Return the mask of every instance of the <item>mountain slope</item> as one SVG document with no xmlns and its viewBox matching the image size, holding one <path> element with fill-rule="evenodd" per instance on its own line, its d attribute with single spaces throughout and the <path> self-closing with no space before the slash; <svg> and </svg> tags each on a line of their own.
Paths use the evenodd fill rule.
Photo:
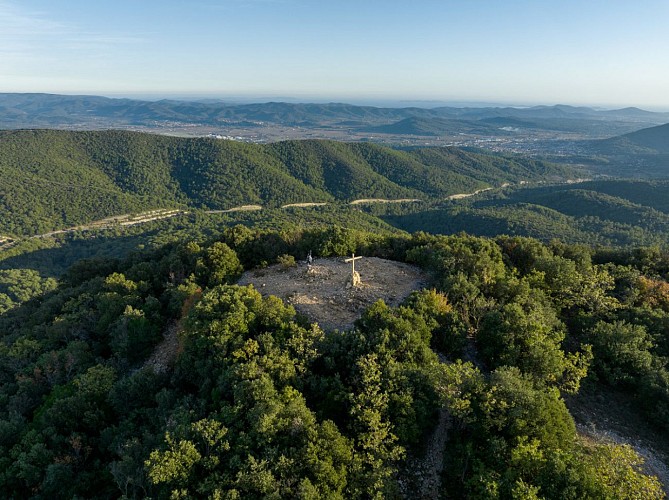
<svg viewBox="0 0 669 500">
<path fill-rule="evenodd" d="M 634 180 L 615 180 L 613 181 L 594 181 L 582 183 L 578 185 L 579 187 L 607 194 L 614 197 L 623 198 L 632 203 L 649 207 L 662 212 L 669 213 L 669 197 L 666 195 L 669 190 L 669 181 L 665 180 L 644 181 Z"/>
<path fill-rule="evenodd" d="M 0 132 L 0 234 L 33 234 L 119 214 L 161 207 L 183 207 L 226 209 L 240 205 L 253 204 L 274 207 L 289 203 L 351 201 L 357 198 L 438 198 L 507 182 L 573 175 L 570 170 L 556 165 L 510 157 L 476 154 L 451 148 L 423 149 L 400 151 L 369 144 L 353 144 L 328 141 L 295 141 L 266 145 L 257 145 L 203 138 L 189 139 L 120 131 L 82 132 L 39 130 Z"/>
<path fill-rule="evenodd" d="M 615 153 L 624 152 L 629 153 L 629 152 L 669 154 L 669 123 L 663 125 L 647 128 L 634 132 L 602 141 L 597 141 L 597 147 L 603 152 Z"/>
<path fill-rule="evenodd" d="M 287 141 L 266 146 L 285 166 L 289 173 L 307 184 L 326 191 L 338 199 L 350 200 L 362 197 L 375 197 L 396 198 L 403 197 L 438 198 L 457 193 L 468 192 L 508 182 L 517 182 L 530 178 L 569 177 L 573 171 L 561 166 L 517 157 L 473 153 L 454 148 L 421 148 L 404 151 L 367 143 L 342 143 L 330 141 Z"/>
<path fill-rule="evenodd" d="M 665 181 L 595 181 L 564 185 L 546 185 L 531 187 L 511 187 L 460 200 L 392 210 L 387 208 L 385 214 L 377 209 L 375 213 L 391 224 L 408 232 L 423 231 L 448 234 L 463 231 L 477 235 L 492 236 L 503 234 L 529 236 L 547 241 L 558 239 L 564 242 L 611 245 L 665 245 L 669 237 L 669 203 L 665 194 L 669 183 Z"/>
<path fill-rule="evenodd" d="M 669 170 L 669 123 L 662 125 L 642 129 L 634 132 L 601 140 L 593 141 L 584 144 L 584 149 L 594 155 L 604 157 L 606 161 L 604 165 L 594 167 L 607 174 L 621 177 L 654 178 L 667 177 Z"/>
<path fill-rule="evenodd" d="M 380 174 L 360 155 L 356 153 L 356 148 L 352 144 L 327 141 L 291 141 L 267 146 L 284 164 L 290 174 L 329 193 L 337 199 L 346 200 L 367 197 L 401 198 L 426 197 L 425 193 L 396 183 Z"/>
</svg>

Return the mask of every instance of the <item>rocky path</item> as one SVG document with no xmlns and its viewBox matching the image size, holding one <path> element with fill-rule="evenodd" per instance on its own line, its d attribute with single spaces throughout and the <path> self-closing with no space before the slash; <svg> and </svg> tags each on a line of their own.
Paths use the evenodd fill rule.
<svg viewBox="0 0 669 500">
<path fill-rule="evenodd" d="M 644 461 L 643 468 L 644 473 L 656 476 L 662 484 L 666 495 L 669 495 L 669 468 L 659 452 L 642 439 L 633 439 L 622 435 L 612 429 L 598 428 L 592 421 L 589 425 L 577 424 L 577 430 L 579 434 L 586 436 L 599 443 L 612 443 L 630 446 L 636 453 L 642 457 Z"/>
<path fill-rule="evenodd" d="M 481 189 L 477 190 L 472 193 L 464 193 L 454 194 L 447 197 L 445 198 L 448 200 L 457 200 L 466 198 L 474 196 L 483 192 L 489 191 L 493 189 L 495 189 L 491 187 L 489 188 Z"/>
<path fill-rule="evenodd" d="M 426 453 L 421 465 L 423 473 L 420 490 L 420 498 L 429 499 L 439 499 L 441 490 L 441 475 L 443 471 L 444 463 L 444 451 L 451 423 L 450 415 L 446 408 L 440 408 L 439 413 L 438 424 L 430 438 Z"/>
<path fill-rule="evenodd" d="M 426 439 L 424 445 L 424 453 L 419 456 L 409 456 L 401 476 L 399 483 L 400 490 L 403 497 L 430 500 L 436 500 L 444 496 L 441 479 L 444 467 L 445 450 L 449 431 L 452 425 L 452 419 L 447 407 L 440 407 L 438 415 L 437 423 L 433 431 Z M 440 364 L 449 362 L 440 352 L 438 355 Z"/>
<path fill-rule="evenodd" d="M 186 211 L 175 209 L 159 209 L 145 212 L 138 214 L 126 214 L 115 216 L 68 228 L 52 231 L 30 237 L 34 239 L 46 238 L 67 233 L 97 229 L 105 229 L 117 226 L 131 226 L 174 217 L 187 213 Z"/>
<path fill-rule="evenodd" d="M 223 210 L 213 210 L 205 211 L 205 213 L 210 214 L 231 213 L 236 212 L 253 211 L 257 211 L 262 209 L 262 205 L 240 205 L 242 206 L 234 207 L 229 209 Z"/>
<path fill-rule="evenodd" d="M 60 234 L 97 229 L 106 229 L 116 225 L 129 226 L 141 224 L 182 215 L 189 212 L 179 209 L 158 209 L 136 214 L 125 214 L 111 217 L 72 227 L 66 228 L 32 236 L 31 238 L 49 238 Z M 412 203 L 419 202 L 423 200 L 406 198 L 398 199 L 367 198 L 350 201 L 349 205 L 353 206 L 357 205 L 379 203 Z M 262 205 L 248 204 L 221 210 L 208 210 L 203 213 L 218 214 L 251 211 L 258 211 L 263 209 Z M 282 205 L 281 209 L 301 207 L 316 207 L 329 205 L 325 202 L 304 202 Z M 466 193 L 450 195 L 446 199 L 451 200 L 469 197 L 494 188 L 477 190 L 473 193 Z M 12 242 L 4 242 L 0 235 L 0 249 L 4 245 L 10 246 Z"/>
<path fill-rule="evenodd" d="M 149 366 L 158 374 L 165 373 L 175 361 L 180 348 L 178 335 L 180 330 L 179 324 L 175 323 L 168 327 L 161 342 L 156 347 L 151 355 L 144 364 L 145 367 Z"/>
<path fill-rule="evenodd" d="M 14 244 L 16 240 L 8 236 L 0 235 L 0 250 L 6 249 L 10 247 Z"/>
<path fill-rule="evenodd" d="M 305 207 L 324 206 L 329 204 L 325 202 L 308 202 L 306 203 L 297 203 L 287 204 L 280 207 L 284 209 L 286 208 L 301 207 Z"/>
<path fill-rule="evenodd" d="M 634 398 L 623 392 L 610 388 L 599 387 L 595 390 L 586 386 L 576 395 L 565 397 L 565 401 L 576 423 L 579 434 L 598 443 L 612 443 L 631 446 L 644 460 L 643 469 L 645 473 L 657 476 L 669 496 L 669 439 L 648 426 L 647 422 L 638 412 Z"/>
<path fill-rule="evenodd" d="M 411 199 L 407 198 L 399 199 L 392 199 L 372 198 L 367 199 L 359 199 L 351 201 L 349 205 L 354 205 L 374 203 L 404 203 L 419 202 L 423 200 L 418 199 Z"/>
</svg>

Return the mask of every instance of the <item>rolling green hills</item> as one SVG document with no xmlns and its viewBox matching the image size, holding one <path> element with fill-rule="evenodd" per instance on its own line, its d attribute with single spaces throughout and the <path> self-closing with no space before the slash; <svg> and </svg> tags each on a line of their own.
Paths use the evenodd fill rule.
<svg viewBox="0 0 669 500">
<path fill-rule="evenodd" d="M 37 130 L 0 132 L 0 234 L 28 235 L 84 223 L 109 216 L 161 207 L 184 207 L 210 209 L 224 209 L 249 204 L 275 207 L 291 203 L 349 201 L 360 198 L 439 198 L 507 182 L 567 177 L 574 175 L 569 168 L 518 157 L 471 153 L 451 148 L 423 149 L 400 151 L 364 143 L 354 144 L 325 141 L 298 141 L 261 145 L 211 139 L 188 139 L 119 131 L 85 132 Z"/>
<path fill-rule="evenodd" d="M 669 123 L 663 125 L 647 128 L 607 139 L 594 141 L 585 144 L 585 150 L 593 155 L 606 158 L 606 164 L 596 170 L 606 174 L 622 177 L 651 178 L 666 178 L 669 174 Z"/>
<path fill-rule="evenodd" d="M 113 214 L 159 207 L 182 207 L 190 213 L 144 225 L 58 235 L 53 238 L 22 238 L 0 252 L 0 497 L 114 497 L 345 498 L 421 497 L 423 456 L 445 463 L 439 479 L 446 497 L 480 498 L 483 485 L 506 499 L 540 491 L 545 498 L 631 498 L 641 491 L 644 498 L 663 498 L 659 481 L 646 475 L 634 450 L 580 435 L 574 423 L 587 424 L 564 401 L 601 401 L 614 390 L 631 405 L 596 423 L 625 426 L 628 442 L 668 450 L 669 322 L 669 203 L 666 196 L 669 181 L 592 181 L 575 184 L 544 184 L 573 173 L 567 168 L 527 158 L 474 153 L 454 148 L 392 149 L 371 144 L 292 140 L 263 146 L 209 139 L 184 139 L 127 132 L 20 131 L 0 133 L 0 233 L 32 234 Z M 350 330 L 325 332 L 282 300 L 234 283 L 243 269 L 285 281 L 285 269 L 272 270 L 268 264 L 291 265 L 313 250 L 318 259 L 354 254 L 394 259 L 421 267 L 431 288 L 417 292 L 396 309 L 380 301 L 365 310 Z M 497 235 L 501 233 L 600 245 L 655 244 L 656 248 L 612 249 Z M 419 198 L 423 203 L 354 205 L 345 202 L 364 197 Z M 204 214 L 199 208 L 223 209 L 250 202 L 264 205 L 262 211 Z M 533 179 L 532 185 L 498 187 L 460 200 L 447 195 Z M 287 202 L 328 201 L 326 206 L 280 208 Z M 495 240 L 466 235 L 433 236 L 423 231 L 498 236 Z M 349 304 L 358 298 L 341 283 Z M 451 422 L 444 439 L 435 438 Z"/>
<path fill-rule="evenodd" d="M 666 246 L 669 241 L 669 203 L 666 196 L 669 181 L 646 181 L 619 180 L 615 181 L 592 181 L 575 184 L 526 187 L 510 187 L 466 199 L 435 204 L 429 208 L 406 208 L 399 210 L 376 208 L 376 214 L 397 227 L 410 232 L 422 230 L 434 233 L 450 234 L 462 231 L 472 234 L 487 236 L 503 234 L 528 236 L 547 241 L 555 239 L 567 242 L 618 246 L 635 245 L 655 245 Z"/>
<path fill-rule="evenodd" d="M 628 153 L 633 152 L 653 154 L 669 154 L 669 123 L 662 125 L 643 129 L 631 133 L 605 140 L 597 141 L 597 147 L 604 152 L 615 153 Z"/>
<path fill-rule="evenodd" d="M 445 148 L 393 149 L 372 144 L 308 140 L 258 145 L 211 139 L 188 139 L 118 131 L 92 132 L 26 130 L 0 133 L 0 498 L 422 498 L 429 481 L 448 498 L 664 498 L 661 483 L 646 470 L 637 451 L 662 468 L 669 450 L 669 181 L 596 180 L 571 184 L 548 183 L 577 175 L 569 168 L 534 159 Z M 365 309 L 351 328 L 326 332 L 287 301 L 262 293 L 270 278 L 286 282 L 286 269 L 313 251 L 317 259 L 313 268 L 301 267 L 307 280 L 323 259 L 357 254 L 366 286 L 328 290 L 328 296 L 309 296 L 326 310 L 340 297 L 354 308 L 375 278 L 363 266 L 378 257 L 420 267 L 425 285 L 396 308 L 379 301 Z M 37 238 L 24 237 L 123 213 L 161 208 L 182 208 L 180 217 Z M 420 203 L 352 205 L 359 198 L 418 198 Z M 632 446 L 620 446 L 583 430 L 597 428 L 602 433 L 615 433 Z M 244 269 L 261 279 L 257 288 L 234 285 Z M 655 135 L 635 136 L 639 147 L 661 152 Z M 245 204 L 261 204 L 261 211 L 219 211 Z M 179 109 L 171 102 L 154 103 L 151 111 Z M 304 202 L 327 202 L 324 206 L 283 207 Z M 607 407 L 603 418 L 594 418 L 598 405 Z M 557 116 L 576 110 L 546 109 Z M 444 469 L 424 472 L 437 461 Z M 478 192 L 460 200 L 449 195 Z"/>
</svg>

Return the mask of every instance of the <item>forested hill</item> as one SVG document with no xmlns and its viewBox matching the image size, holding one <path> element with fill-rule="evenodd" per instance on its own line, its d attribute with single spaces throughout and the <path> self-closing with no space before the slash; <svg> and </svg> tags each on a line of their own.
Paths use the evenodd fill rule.
<svg viewBox="0 0 669 500">
<path fill-rule="evenodd" d="M 594 155 L 606 157 L 606 163 L 603 169 L 604 174 L 622 177 L 651 178 L 666 178 L 669 171 L 669 123 L 662 125 L 642 129 L 631 133 L 602 140 L 592 141 L 585 146 Z"/>
<path fill-rule="evenodd" d="M 513 186 L 488 192 L 469 198 L 411 207 L 370 207 L 370 211 L 397 228 L 410 232 L 421 231 L 444 234 L 455 234 L 462 231 L 483 236 L 505 234 L 534 237 L 547 242 L 556 239 L 564 242 L 619 246 L 656 245 L 664 247 L 669 239 L 669 200 L 666 195 L 669 185 L 669 181 L 595 180 L 581 183 L 555 185 Z"/>
<path fill-rule="evenodd" d="M 597 148 L 606 153 L 636 152 L 641 153 L 669 154 L 669 123 L 663 125 L 647 128 L 634 132 L 620 136 L 596 142 Z"/>
<path fill-rule="evenodd" d="M 83 223 L 108 216 L 160 207 L 189 207 L 224 209 L 246 204 L 258 204 L 270 207 L 291 203 L 345 201 L 361 198 L 410 198 L 433 199 L 508 182 L 569 177 L 574 175 L 570 169 L 548 163 L 515 157 L 472 153 L 453 148 L 429 148 L 401 151 L 366 143 L 349 144 L 326 141 L 298 141 L 259 145 L 203 138 L 189 139 L 120 131 L 81 132 L 46 130 L 0 131 L 0 234 L 26 235 Z"/>
</svg>

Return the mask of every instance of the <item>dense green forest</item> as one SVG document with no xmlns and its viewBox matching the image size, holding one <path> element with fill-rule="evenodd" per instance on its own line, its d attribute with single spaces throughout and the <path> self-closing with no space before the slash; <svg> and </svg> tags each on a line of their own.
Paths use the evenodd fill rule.
<svg viewBox="0 0 669 500">
<path fill-rule="evenodd" d="M 658 154 L 669 154 L 669 124 L 665 124 L 654 127 L 646 128 L 620 136 L 595 142 L 594 145 L 602 151 L 612 154 L 626 154 L 635 153 Z"/>
<path fill-rule="evenodd" d="M 616 175 L 625 177 L 648 178 L 667 178 L 669 171 L 669 123 L 636 131 L 624 135 L 583 143 L 583 149 L 603 160 L 602 164 L 593 164 L 595 170 L 610 175 Z"/>
<path fill-rule="evenodd" d="M 396 207 L 375 206 L 368 211 L 400 229 L 411 232 L 422 230 L 433 233 L 452 234 L 462 231 L 483 236 L 504 234 L 534 237 L 546 241 L 557 239 L 567 242 L 609 246 L 667 245 L 669 238 L 669 203 L 666 195 L 669 185 L 668 181 L 610 180 L 599 180 L 571 184 L 510 187 L 480 194 L 471 198 L 416 206 Z"/>
<path fill-rule="evenodd" d="M 404 152 L 370 144 L 354 144 L 325 141 L 297 141 L 260 145 L 203 138 L 187 139 L 119 131 L 81 132 L 40 130 L 0 132 L 0 235 L 32 235 L 126 213 L 134 213 L 162 207 L 177 208 L 225 209 L 248 204 L 259 204 L 271 208 L 291 203 L 349 201 L 360 198 L 407 198 L 432 199 L 509 182 L 531 179 L 554 179 L 574 176 L 573 171 L 567 167 L 519 157 L 472 153 L 452 148 L 421 149 Z"/>
<path fill-rule="evenodd" d="M 669 328 L 669 254 L 658 249 L 606 250 L 513 237 L 439 236 L 353 230 L 339 227 L 291 229 L 278 232 L 237 225 L 157 244 L 122 259 L 106 258 L 79 261 L 36 297 L 0 315 L 0 495 L 9 498 L 201 498 L 369 498 L 420 497 L 420 483 L 411 472 L 410 461 L 421 457 L 443 411 L 448 414 L 448 434 L 443 449 L 442 496 L 460 498 L 663 498 L 659 481 L 645 474 L 641 460 L 631 447 L 593 440 L 578 432 L 564 397 L 578 398 L 580 389 L 617 388 L 635 401 L 635 410 L 655 434 L 657 447 L 666 446 L 669 417 Z M 267 265 L 288 254 L 302 260 L 310 249 L 319 257 L 351 254 L 380 257 L 417 264 L 430 275 L 430 283 L 394 309 L 379 301 L 364 312 L 351 330 L 326 332 L 280 300 L 234 284 L 241 271 Z M 171 339 L 176 341 L 169 357 L 156 358 Z M 23 290 L 1 288 L 18 299 Z"/>
<path fill-rule="evenodd" d="M 132 253 L 157 248 L 167 243 L 189 239 L 204 239 L 220 232 L 222 228 L 240 224 L 262 230 L 277 230 L 294 231 L 298 229 L 327 227 L 332 225 L 349 226 L 379 234 L 404 232 L 363 211 L 335 205 L 312 207 L 212 214 L 206 214 L 198 211 L 173 218 L 153 221 L 134 226 L 70 232 L 56 235 L 48 238 L 29 238 L 18 240 L 0 251 L 0 270 L 31 269 L 39 272 L 41 276 L 58 278 L 73 264 L 84 258 L 111 258 L 122 259 Z"/>
<path fill-rule="evenodd" d="M 261 146 L 209 139 L 185 139 L 124 132 L 17 131 L 0 133 L 0 237 L 0 289 L 0 497 L 12 498 L 400 498 L 426 496 L 426 475 L 419 465 L 436 453 L 443 466 L 434 487 L 442 498 L 664 498 L 663 486 L 635 449 L 591 434 L 586 409 L 608 399 L 625 403 L 598 424 L 627 429 L 627 443 L 652 443 L 655 459 L 666 464 L 669 451 L 669 206 L 666 181 L 596 180 L 571 184 L 548 184 L 575 175 L 572 169 L 541 161 L 448 148 L 393 149 L 365 143 L 290 141 Z M 429 281 L 395 308 L 380 301 L 365 309 L 351 329 L 325 331 L 287 303 L 236 283 L 242 272 L 303 260 L 310 250 L 319 258 L 356 254 L 404 262 L 421 267 Z M 35 238 L 31 235 L 128 212 L 141 212 L 160 207 L 183 209 L 179 216 L 132 226 L 111 225 Z M 368 198 L 419 198 L 416 203 L 351 205 L 350 200 Z M 249 203 L 264 205 L 260 212 L 207 213 Z M 319 201 L 326 206 L 280 208 L 283 204 Z M 447 196 L 495 187 L 461 200 Z M 435 452 L 433 436 L 440 430 L 446 436 Z"/>
<path fill-rule="evenodd" d="M 492 237 L 503 234 L 535 237 L 547 243 L 553 240 L 609 247 L 655 245 L 665 249 L 669 238 L 669 206 L 665 193 L 668 186 L 666 181 L 606 180 L 567 184 L 509 187 L 486 192 L 470 198 L 445 202 L 427 202 L 400 204 L 376 204 L 353 206 L 343 203 L 329 203 L 325 206 L 211 214 L 196 210 L 171 219 L 152 221 L 141 225 L 71 232 L 46 238 L 26 238 L 4 245 L 0 250 L 0 270 L 4 272 L 0 280 L 0 309 L 6 310 L 52 286 L 51 278 L 57 278 L 81 258 L 123 258 L 130 253 L 185 239 L 202 239 L 217 233 L 221 227 L 241 224 L 259 229 L 292 231 L 306 228 L 336 225 L 361 229 L 380 234 L 425 231 L 437 234 L 456 234 L 460 232 Z M 397 156 L 404 161 L 406 153 L 399 151 L 389 154 L 385 148 L 361 149 L 367 154 L 379 151 L 390 158 L 367 158 L 383 166 L 383 174 L 388 178 L 401 177 L 402 170 L 394 167 L 405 163 L 391 161 Z M 289 143 L 273 145 L 280 155 L 297 152 Z M 319 143 L 310 143 L 300 150 L 315 157 L 323 153 L 311 151 L 307 146 L 325 146 Z M 437 150 L 421 150 L 422 155 L 437 155 Z M 476 168 L 471 165 L 460 165 L 466 176 L 466 168 Z M 483 178 L 490 174 L 483 170 L 478 174 Z M 31 285 L 20 284 L 24 277 Z M 410 182 L 400 178 L 398 182 Z"/>
<path fill-rule="evenodd" d="M 242 224 L 262 230 L 280 229 L 287 231 L 309 228 L 320 228 L 333 225 L 350 226 L 379 234 L 397 234 L 403 232 L 385 223 L 378 218 L 359 210 L 353 210 L 334 205 L 320 207 L 295 208 L 231 213 L 207 214 L 198 211 L 173 218 L 158 220 L 134 226 L 68 232 L 47 238 L 31 238 L 19 240 L 0 250 L 0 313 L 55 287 L 55 279 L 60 277 L 73 265 L 83 259 L 122 259 L 134 253 L 158 248 L 168 243 L 192 239 L 202 240 L 219 233 L 222 227 Z"/>
</svg>

